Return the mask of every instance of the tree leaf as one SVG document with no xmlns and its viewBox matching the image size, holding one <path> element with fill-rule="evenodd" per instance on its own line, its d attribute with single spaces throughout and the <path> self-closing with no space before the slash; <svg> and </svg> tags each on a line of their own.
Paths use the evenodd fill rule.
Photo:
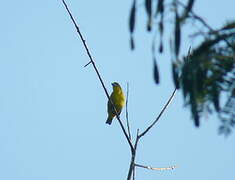
<svg viewBox="0 0 235 180">
<path fill-rule="evenodd" d="M 156 60 L 155 56 L 153 59 L 154 63 L 154 70 L 153 68 L 154 75 L 154 79 L 156 84 L 159 84 L 159 72 Z"/>
<path fill-rule="evenodd" d="M 178 66 L 174 63 L 172 63 L 172 71 L 173 79 L 175 86 L 176 89 L 179 89 L 179 77 L 177 67 Z"/>
<path fill-rule="evenodd" d="M 190 100 L 191 108 L 191 112 L 193 116 L 195 126 L 198 127 L 200 126 L 200 120 L 199 113 L 197 108 L 198 108 L 195 97 L 194 91 L 193 89 L 190 93 Z"/>
<path fill-rule="evenodd" d="M 181 34 L 180 21 L 177 11 L 175 11 L 175 55 L 178 56 L 180 48 L 181 36 Z"/>
<path fill-rule="evenodd" d="M 130 41 L 131 50 L 134 50 L 135 49 L 135 45 L 133 36 L 131 34 Z"/>
<path fill-rule="evenodd" d="M 163 53 L 163 42 L 161 37 L 160 42 L 159 49 L 159 53 Z"/>
<path fill-rule="evenodd" d="M 200 119 L 198 113 L 194 113 L 193 116 L 194 114 L 194 122 L 196 127 L 199 127 L 200 125 Z"/>
<path fill-rule="evenodd" d="M 129 20 L 129 29 L 130 33 L 133 33 L 135 28 L 135 24 L 136 12 L 136 2 L 137 1 L 133 0 L 132 8 L 131 8 Z"/>
<path fill-rule="evenodd" d="M 152 26 L 151 28 L 152 24 L 152 0 L 145 0 L 145 8 L 148 16 L 147 25 L 147 31 L 151 31 Z"/>
<path fill-rule="evenodd" d="M 158 0 L 157 7 L 155 14 L 155 18 L 156 17 L 158 13 L 163 14 L 164 10 L 164 0 Z"/>
<path fill-rule="evenodd" d="M 218 87 L 216 87 L 215 84 L 212 90 L 212 100 L 216 111 L 219 112 L 220 110 L 220 106 L 219 102 L 220 94 L 218 90 Z"/>
<path fill-rule="evenodd" d="M 161 54 L 163 51 L 163 35 L 164 27 L 163 20 L 163 16 L 162 14 L 161 19 L 159 23 L 160 40 L 159 51 Z"/>
<path fill-rule="evenodd" d="M 228 23 L 221 29 L 223 30 L 227 30 L 234 29 L 235 27 L 235 21 L 233 21 Z"/>
</svg>

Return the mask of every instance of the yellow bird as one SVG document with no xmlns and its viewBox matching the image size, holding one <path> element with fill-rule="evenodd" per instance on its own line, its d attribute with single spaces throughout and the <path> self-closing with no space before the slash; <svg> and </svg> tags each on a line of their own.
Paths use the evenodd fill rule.
<svg viewBox="0 0 235 180">
<path fill-rule="evenodd" d="M 111 101 L 112 101 L 114 106 L 117 111 L 118 115 L 122 112 L 121 111 L 125 104 L 125 96 L 120 85 L 116 82 L 114 82 L 113 84 L 112 82 L 113 90 L 113 91 L 110 97 Z M 108 102 L 108 106 L 107 104 L 108 112 L 108 117 L 106 123 L 110 125 L 111 124 L 113 119 L 116 115 L 116 114 L 111 102 L 109 100 Z"/>
</svg>

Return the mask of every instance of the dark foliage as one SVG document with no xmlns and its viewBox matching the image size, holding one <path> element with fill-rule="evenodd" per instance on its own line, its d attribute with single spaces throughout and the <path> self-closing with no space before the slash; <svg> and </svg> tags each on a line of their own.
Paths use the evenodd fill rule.
<svg viewBox="0 0 235 180">
<path fill-rule="evenodd" d="M 215 30 L 209 26 L 205 20 L 193 12 L 193 7 L 196 1 L 194 0 L 188 0 L 186 4 L 184 4 L 178 0 L 173 0 L 166 5 L 165 0 L 150 1 L 152 0 L 145 0 L 145 8 L 147 16 L 147 30 L 150 31 L 155 27 L 159 35 L 159 52 L 162 53 L 163 51 L 164 44 L 162 40 L 166 22 L 164 18 L 165 13 L 165 9 L 171 9 L 170 13 L 172 14 L 174 24 L 173 35 L 174 39 L 173 43 L 172 60 L 172 75 L 174 84 L 177 89 L 182 89 L 185 105 L 190 107 L 192 117 L 196 127 L 200 127 L 200 119 L 205 112 L 210 113 L 217 113 L 218 116 L 222 123 L 218 132 L 226 135 L 231 132 L 231 128 L 235 126 L 235 21 L 229 22 L 220 28 Z M 198 38 L 203 39 L 200 44 L 185 56 L 180 56 L 181 34 L 183 27 L 187 25 L 189 21 L 202 24 L 200 29 L 192 29 L 193 38 Z M 159 71 L 155 59 L 156 59 L 155 44 L 156 35 L 154 33 L 152 48 L 154 63 L 154 79 L 156 83 L 159 83 Z M 131 39 L 133 35 L 135 19 L 135 0 L 133 2 L 133 3 L 130 15 L 130 27 Z M 153 5 L 156 5 L 154 16 L 152 14 L 152 9 Z"/>
</svg>

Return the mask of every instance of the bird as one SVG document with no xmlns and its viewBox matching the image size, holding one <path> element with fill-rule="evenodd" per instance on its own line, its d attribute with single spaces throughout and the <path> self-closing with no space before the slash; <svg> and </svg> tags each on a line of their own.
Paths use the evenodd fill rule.
<svg viewBox="0 0 235 180">
<path fill-rule="evenodd" d="M 114 82 L 112 83 L 113 91 L 111 95 L 107 105 L 108 117 L 106 123 L 107 124 L 111 125 L 113 119 L 116 115 L 115 111 L 113 107 L 114 104 L 114 106 L 119 116 L 121 112 L 123 107 L 124 107 L 125 103 L 125 96 L 120 85 L 116 82 Z M 113 105 L 111 104 L 113 103 Z M 112 103 L 111 102 L 112 100 Z"/>
</svg>

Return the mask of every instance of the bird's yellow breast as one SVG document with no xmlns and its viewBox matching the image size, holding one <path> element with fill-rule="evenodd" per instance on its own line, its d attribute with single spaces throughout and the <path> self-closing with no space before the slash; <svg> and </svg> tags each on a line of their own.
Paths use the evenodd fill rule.
<svg viewBox="0 0 235 180">
<path fill-rule="evenodd" d="M 125 96 L 121 88 L 119 87 L 115 87 L 113 92 L 111 96 L 111 98 L 113 102 L 117 109 L 122 108 L 125 104 Z"/>
</svg>

